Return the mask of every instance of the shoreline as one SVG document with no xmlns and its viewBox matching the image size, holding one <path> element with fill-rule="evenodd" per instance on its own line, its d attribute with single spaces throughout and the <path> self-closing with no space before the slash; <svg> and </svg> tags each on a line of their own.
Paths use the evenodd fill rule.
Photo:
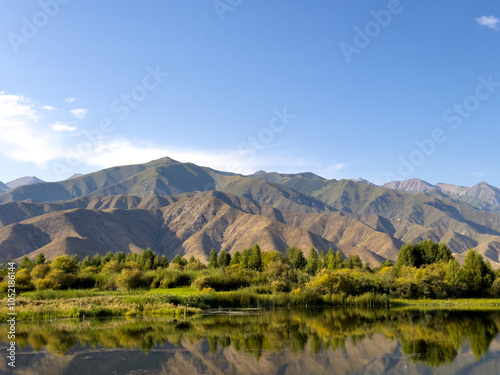
<svg viewBox="0 0 500 375">
<path fill-rule="evenodd" d="M 358 296 L 322 295 L 305 292 L 295 293 L 259 294 L 241 290 L 226 292 L 199 292 L 188 287 L 167 289 L 137 290 L 125 292 L 104 292 L 92 290 L 80 290 L 29 292 L 19 295 L 16 308 L 18 320 L 66 318 L 85 318 L 151 316 L 162 316 L 185 317 L 208 312 L 226 312 L 230 309 L 314 308 L 350 308 L 415 309 L 438 310 L 444 309 L 461 310 L 500 310 L 500 299 L 485 298 L 440 300 L 422 299 L 415 300 L 405 299 L 392 299 L 384 295 L 366 294 Z M 3 297 L 0 309 L 0 317 L 7 318 L 8 308 Z"/>
</svg>

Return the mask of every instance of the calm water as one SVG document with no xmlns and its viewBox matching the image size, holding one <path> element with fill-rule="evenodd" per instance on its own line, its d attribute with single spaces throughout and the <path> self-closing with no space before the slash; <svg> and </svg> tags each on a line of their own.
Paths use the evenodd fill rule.
<svg viewBox="0 0 500 375">
<path fill-rule="evenodd" d="M 500 374 L 500 312 L 453 312 L 380 310 L 376 311 L 350 310 L 278 310 L 242 315 L 202 316 L 188 320 L 156 319 L 85 321 L 61 320 L 48 323 L 17 324 L 17 369 L 12 373 L 27 374 L 93 374 L 284 374 Z M 2 343 L 0 362 L 0 373 L 10 373 L 5 356 L 6 344 Z M 0 326 L 1 338 L 7 337 L 7 326 Z"/>
</svg>

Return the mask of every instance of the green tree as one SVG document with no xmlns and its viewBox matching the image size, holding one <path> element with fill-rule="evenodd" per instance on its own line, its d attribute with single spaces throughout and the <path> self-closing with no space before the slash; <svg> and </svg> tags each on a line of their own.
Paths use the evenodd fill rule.
<svg viewBox="0 0 500 375">
<path fill-rule="evenodd" d="M 50 266 L 45 264 L 40 264 L 42 265 L 38 265 L 33 268 L 30 273 L 31 278 L 35 280 L 38 279 L 42 279 L 46 277 L 50 271 Z"/>
<path fill-rule="evenodd" d="M 388 259 L 386 259 L 386 261 L 381 264 L 381 268 L 388 267 L 393 267 L 393 263 Z"/>
<path fill-rule="evenodd" d="M 448 283 L 451 287 L 456 288 L 460 285 L 460 266 L 456 259 L 452 258 L 453 259 L 450 259 L 447 265 L 445 277 L 446 282 Z"/>
<path fill-rule="evenodd" d="M 435 243 L 430 240 L 424 240 L 417 243 L 403 245 L 400 250 L 396 266 L 399 268 L 403 266 L 418 267 L 440 262 L 448 262 L 452 257 L 451 251 L 445 243 Z"/>
<path fill-rule="evenodd" d="M 136 253 L 130 253 L 126 254 L 124 259 L 123 261 L 124 263 L 131 262 L 139 263 L 140 261 L 140 255 Z"/>
<path fill-rule="evenodd" d="M 66 255 L 62 255 L 55 258 L 50 265 L 51 269 L 56 270 L 60 270 L 66 273 L 72 274 L 76 272 L 78 268 L 78 264 L 75 260 L 74 258 L 71 258 Z"/>
<path fill-rule="evenodd" d="M 293 247 L 289 247 L 286 251 L 286 258 L 289 263 L 293 268 L 298 269 L 302 269 L 306 266 L 307 262 L 305 258 L 301 249 L 295 246 L 291 246 Z"/>
<path fill-rule="evenodd" d="M 219 266 L 218 261 L 218 257 L 215 249 L 212 248 L 211 252 L 210 250 L 210 255 L 208 265 L 209 268 L 216 268 Z"/>
<path fill-rule="evenodd" d="M 194 271 L 199 270 L 206 269 L 206 266 L 199 261 L 201 260 L 196 259 L 193 257 L 191 257 L 189 262 L 188 263 L 184 268 L 186 270 L 192 270 Z"/>
<path fill-rule="evenodd" d="M 327 257 L 327 256 L 324 250 L 321 250 L 319 254 L 319 259 L 318 270 L 326 269 L 328 264 Z"/>
<path fill-rule="evenodd" d="M 360 259 L 359 255 L 355 254 L 356 255 L 349 256 L 345 263 L 345 267 L 351 269 L 361 269 L 363 266 L 361 259 Z"/>
<path fill-rule="evenodd" d="M 262 255 L 262 264 L 263 268 L 266 268 L 268 264 L 272 263 L 273 262 L 285 262 L 285 260 L 284 255 L 280 252 L 275 250 L 271 250 L 271 251 L 264 252 Z"/>
<path fill-rule="evenodd" d="M 24 269 L 31 270 L 34 266 L 35 264 L 26 256 L 25 255 L 19 264 L 18 269 Z"/>
<path fill-rule="evenodd" d="M 48 274 L 46 278 L 50 283 L 52 289 L 67 289 L 73 286 L 75 280 L 75 276 L 71 273 L 66 272 L 60 269 L 52 269 L 50 273 Z"/>
<path fill-rule="evenodd" d="M 31 282 L 30 271 L 27 269 L 19 269 L 16 273 L 16 288 L 17 288 L 21 291 L 26 291 L 31 290 L 33 289 L 33 285 Z"/>
<path fill-rule="evenodd" d="M 114 253 L 110 251 L 108 251 L 105 256 L 101 258 L 101 265 L 103 265 L 110 261 L 112 258 L 113 260 Z"/>
<path fill-rule="evenodd" d="M 182 258 L 181 258 L 179 254 L 176 254 L 174 258 L 172 259 L 171 263 L 176 264 L 177 264 L 182 267 L 184 267 L 188 263 L 186 259 Z"/>
<path fill-rule="evenodd" d="M 406 244 L 401 247 L 396 264 L 397 267 L 400 268 L 404 266 L 413 267 L 419 267 L 424 264 L 423 254 L 420 247 L 415 244 Z"/>
<path fill-rule="evenodd" d="M 120 274 L 120 276 L 116 279 L 116 283 L 119 288 L 129 290 L 140 288 L 146 288 L 150 285 L 150 281 L 141 270 L 135 269 L 130 270 L 128 269 L 123 269 Z"/>
<path fill-rule="evenodd" d="M 117 252 L 116 254 L 115 252 L 112 259 L 122 263 L 126 262 L 125 261 L 126 256 L 125 253 L 121 252 Z"/>
<path fill-rule="evenodd" d="M 124 268 L 124 264 L 121 263 L 115 260 L 112 260 L 106 264 L 101 270 L 101 274 L 108 274 L 119 273 Z"/>
<path fill-rule="evenodd" d="M 429 240 L 424 240 L 417 244 L 422 248 L 425 264 L 432 264 L 442 262 L 447 262 L 453 257 L 451 251 L 446 244 L 442 243 L 435 243 L 428 239 Z"/>
<path fill-rule="evenodd" d="M 330 248 L 327 255 L 327 269 L 332 271 L 335 270 L 339 269 L 342 267 L 343 261 L 342 256 L 339 250 L 338 249 L 335 253 L 332 248 Z"/>
<path fill-rule="evenodd" d="M 231 260 L 230 263 L 231 266 L 236 265 L 240 265 L 241 261 L 241 253 L 238 251 L 236 251 L 233 255 Z"/>
<path fill-rule="evenodd" d="M 250 250 L 249 254 L 248 263 L 248 268 L 250 269 L 259 271 L 262 270 L 262 257 L 261 250 L 258 244 L 256 243 Z"/>
<path fill-rule="evenodd" d="M 169 263 L 165 255 L 161 255 L 159 259 L 159 262 L 158 267 L 167 268 L 169 264 Z"/>
<path fill-rule="evenodd" d="M 36 261 L 36 265 L 42 264 L 46 264 L 45 263 L 46 260 L 44 255 L 45 254 L 41 253 L 37 256 Z"/>
<path fill-rule="evenodd" d="M 76 254 L 74 254 L 70 256 L 71 261 L 78 267 L 79 262 L 80 264 L 80 259 L 78 255 Z"/>
<path fill-rule="evenodd" d="M 312 247 L 309 254 L 307 258 L 307 262 L 305 267 L 305 271 L 310 275 L 315 275 L 318 270 L 319 266 L 319 256 L 317 250 L 313 247 Z"/>
<path fill-rule="evenodd" d="M 82 261 L 80 265 L 80 269 L 84 269 L 92 266 L 91 264 L 90 257 L 88 256 L 86 256 Z"/>
<path fill-rule="evenodd" d="M 244 269 L 248 269 L 248 265 L 249 259 L 251 255 L 252 248 L 246 248 L 248 249 L 244 249 L 241 255 L 240 266 L 240 267 Z"/>
<path fill-rule="evenodd" d="M 91 265 L 99 268 L 101 265 L 101 258 L 99 254 L 95 254 L 92 258 L 91 261 Z"/>
<path fill-rule="evenodd" d="M 335 254 L 335 267 L 339 269 L 342 268 L 343 264 L 343 260 L 342 255 L 340 251 L 341 250 L 337 250 Z"/>
<path fill-rule="evenodd" d="M 336 269 L 335 266 L 335 254 L 334 250 L 330 247 L 327 254 L 326 255 L 326 269 L 332 271 Z"/>
<path fill-rule="evenodd" d="M 460 279 L 465 285 L 469 292 L 480 293 L 484 293 L 492 284 L 494 280 L 494 273 L 489 262 L 485 262 L 481 254 L 472 249 L 469 249 L 465 257 L 464 264 L 460 270 Z"/>
<path fill-rule="evenodd" d="M 227 252 L 222 250 L 218 256 L 218 265 L 221 267 L 226 267 L 230 265 L 231 259 L 231 255 Z"/>
<path fill-rule="evenodd" d="M 141 253 L 140 259 L 139 263 L 143 270 L 151 270 L 153 267 L 156 254 L 149 247 Z"/>
</svg>

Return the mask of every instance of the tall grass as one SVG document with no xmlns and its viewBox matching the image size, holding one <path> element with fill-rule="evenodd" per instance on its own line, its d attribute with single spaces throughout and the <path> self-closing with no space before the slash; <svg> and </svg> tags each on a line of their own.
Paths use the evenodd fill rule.
<svg viewBox="0 0 500 375">
<path fill-rule="evenodd" d="M 452 299 L 442 300 L 422 299 L 418 300 L 396 299 L 391 299 L 391 307 L 398 307 L 414 309 L 429 309 L 438 310 L 442 309 L 465 310 L 496 310 L 500 309 L 500 299 L 482 298 L 476 299 Z"/>
<path fill-rule="evenodd" d="M 21 294 L 22 297 L 33 300 L 51 300 L 60 299 L 83 298 L 103 296 L 115 296 L 144 293 L 145 292 L 140 290 L 126 291 L 101 291 L 94 289 L 90 290 L 86 289 L 64 290 L 54 290 L 49 289 L 45 290 L 41 290 L 29 292 L 25 292 Z"/>
</svg>

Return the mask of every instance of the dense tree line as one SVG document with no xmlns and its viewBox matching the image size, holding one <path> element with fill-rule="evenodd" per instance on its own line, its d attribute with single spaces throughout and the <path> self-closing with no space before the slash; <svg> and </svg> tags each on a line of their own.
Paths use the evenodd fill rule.
<svg viewBox="0 0 500 375">
<path fill-rule="evenodd" d="M 128 290 L 140 288 L 168 288 L 191 285 L 199 290 L 218 291 L 252 288 L 259 293 L 270 293 L 308 291 L 324 295 L 330 294 L 359 295 L 366 293 L 386 294 L 392 297 L 411 298 L 442 298 L 476 296 L 489 296 L 500 297 L 500 272 L 494 272 L 490 264 L 478 253 L 470 248 L 462 266 L 454 259 L 447 245 L 426 240 L 418 243 L 404 245 L 401 249 L 397 261 L 394 265 L 388 260 L 373 270 L 369 264 L 364 264 L 357 254 L 344 259 L 341 253 L 330 248 L 327 252 L 310 249 L 307 258 L 299 247 L 289 247 L 284 254 L 277 251 L 262 252 L 258 244 L 232 254 L 222 251 L 211 250 L 207 266 L 193 257 L 188 260 L 177 255 L 169 262 L 164 255 L 160 256 L 148 248 L 140 254 L 134 253 L 108 253 L 104 256 L 97 255 L 80 260 L 77 256 L 60 255 L 48 263 L 42 253 L 33 261 L 25 257 L 18 265 L 16 284 L 19 291 L 48 289 L 95 288 L 102 290 Z M 4 281 L 1 288 L 7 288 Z"/>
</svg>

